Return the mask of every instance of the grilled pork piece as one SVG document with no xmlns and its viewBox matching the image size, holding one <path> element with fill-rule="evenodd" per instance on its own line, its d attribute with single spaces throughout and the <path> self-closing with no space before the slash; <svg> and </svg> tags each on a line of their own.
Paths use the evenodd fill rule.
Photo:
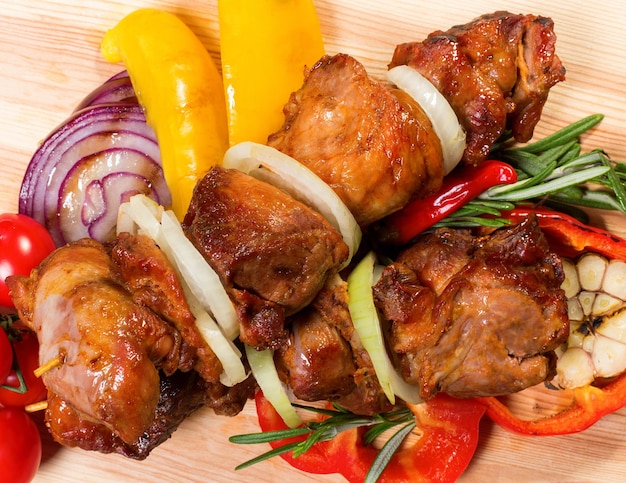
<svg viewBox="0 0 626 483">
<path fill-rule="evenodd" d="M 439 188 L 443 175 L 443 161 L 440 143 L 426 114 L 414 100 L 402 92 L 369 78 L 363 66 L 356 59 L 344 54 L 322 57 L 306 75 L 303 86 L 292 95 L 284 108 L 285 122 L 281 130 L 269 136 L 268 144 L 298 160 L 331 186 L 351 211 L 361 226 L 365 226 L 401 208 L 418 193 L 424 196 Z"/>
<path fill-rule="evenodd" d="M 433 83 L 449 102 L 455 111 L 466 133 L 467 143 L 463 161 L 474 165 L 486 158 L 492 145 L 508 127 L 518 142 L 526 142 L 531 138 L 549 93 L 549 89 L 565 78 L 565 70 L 555 52 L 555 37 L 552 19 L 530 15 L 517 15 L 501 11 L 492 14 L 484 15 L 465 25 L 455 26 L 448 30 L 434 32 L 421 42 L 404 43 L 397 46 L 389 67 L 400 65 L 409 65 Z"/>
<path fill-rule="evenodd" d="M 357 414 L 373 415 L 390 410 L 391 406 L 378 382 L 370 359 L 354 329 L 349 313 L 346 283 L 338 276 L 329 281 L 310 305 L 293 316 L 289 318 L 290 336 L 287 342 L 275 352 L 275 363 L 281 379 L 293 390 L 295 396 L 306 401 L 331 400 L 336 401 L 343 407 Z"/>
<path fill-rule="evenodd" d="M 40 345 L 39 357 L 42 364 L 59 357 L 62 363 L 59 367 L 44 373 L 43 379 L 50 392 L 57 394 L 87 418 L 102 422 L 126 442 L 131 443 L 137 440 L 152 421 L 159 396 L 159 375 L 155 364 L 165 367 L 170 374 L 176 368 L 181 349 L 180 341 L 174 329 L 150 310 L 135 304 L 130 295 L 119 282 L 114 264 L 103 246 L 95 241 L 86 239 L 57 250 L 38 267 L 30 278 L 18 278 L 17 283 L 9 281 L 21 319 L 36 332 Z"/>
<path fill-rule="evenodd" d="M 117 453 L 127 457 L 139 460 L 145 459 L 153 449 L 168 439 L 186 417 L 202 406 L 207 398 L 203 381 L 195 371 L 184 372 L 178 371 L 167 377 L 161 372 L 159 400 L 152 421 L 138 439 L 131 443 L 124 441 L 107 426 L 98 422 L 86 419 L 63 399 L 54 393 L 49 397 L 46 415 L 46 423 L 56 441 L 66 446 L 105 453 Z"/>
<path fill-rule="evenodd" d="M 552 378 L 555 360 L 554 351 L 567 337 L 569 332 L 566 299 L 560 287 L 564 277 L 560 260 L 549 248 L 534 218 L 530 218 L 516 226 L 501 229 L 486 237 L 474 237 L 467 232 L 442 229 L 423 237 L 386 268 L 374 289 L 375 303 L 388 327 L 390 345 L 406 381 L 418 385 L 422 398 L 427 399 L 440 392 L 463 398 L 513 393 Z"/>
<path fill-rule="evenodd" d="M 316 212 L 275 187 L 236 170 L 214 167 L 197 185 L 183 223 L 186 235 L 220 276 L 223 284 L 230 292 L 237 306 L 241 325 L 240 339 L 247 344 L 260 348 L 277 347 L 285 340 L 284 319 L 310 303 L 329 277 L 336 273 L 348 256 L 348 248 L 338 231 Z"/>
<path fill-rule="evenodd" d="M 36 332 L 40 345 L 40 360 L 42 364 L 59 357 L 61 364 L 42 375 L 49 392 L 49 403 L 46 416 L 52 436 L 61 443 L 107 452 L 115 451 L 134 457 L 145 457 L 150 449 L 168 437 L 185 415 L 202 403 L 222 414 L 237 414 L 253 394 L 254 384 L 252 378 L 228 389 L 220 383 L 221 364 L 198 333 L 173 268 L 164 255 L 149 238 L 139 235 L 122 234 L 109 247 L 88 239 L 71 243 L 53 252 L 29 277 L 17 276 L 8 279 L 20 318 Z M 195 372 L 201 375 L 201 395 L 196 396 L 185 381 L 194 381 L 196 376 L 169 378 L 181 372 Z M 177 409 L 169 417 L 162 416 L 163 408 L 174 405 Z M 200 385 L 194 383 L 194 392 Z"/>
</svg>

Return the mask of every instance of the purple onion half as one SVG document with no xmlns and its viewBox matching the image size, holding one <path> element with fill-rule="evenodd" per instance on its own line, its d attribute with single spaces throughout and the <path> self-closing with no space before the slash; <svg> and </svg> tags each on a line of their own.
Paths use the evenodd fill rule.
<svg viewBox="0 0 626 483">
<path fill-rule="evenodd" d="M 114 237 L 119 205 L 137 193 L 143 193 L 166 207 L 171 203 L 171 196 L 163 175 L 159 149 L 154 132 L 146 123 L 142 108 L 138 104 L 119 102 L 110 104 L 95 104 L 74 113 L 44 140 L 32 158 L 26 171 L 20 191 L 19 212 L 34 218 L 47 228 L 58 246 L 85 237 L 89 237 L 106 243 Z"/>
</svg>

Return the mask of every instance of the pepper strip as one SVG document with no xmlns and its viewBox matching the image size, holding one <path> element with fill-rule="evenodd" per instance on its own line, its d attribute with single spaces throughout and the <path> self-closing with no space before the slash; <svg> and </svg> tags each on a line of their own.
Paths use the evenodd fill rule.
<svg viewBox="0 0 626 483">
<path fill-rule="evenodd" d="M 502 427 L 514 432 L 527 435 L 558 435 L 575 433 L 585 430 L 603 417 L 626 406 L 626 373 L 623 373 L 602 388 L 589 385 L 574 389 L 572 404 L 564 410 L 552 416 L 537 420 L 523 420 L 514 415 L 501 400 L 494 397 L 478 399 L 486 406 L 487 416 Z M 502 215 L 517 223 L 532 213 L 536 215 L 539 225 L 549 239 L 551 246 L 559 255 L 570 256 L 589 251 L 599 253 L 611 259 L 626 260 L 626 240 L 601 229 L 585 225 L 571 216 L 542 207 L 533 208 L 519 207 Z"/>
<path fill-rule="evenodd" d="M 492 187 L 497 185 L 515 183 L 518 178 L 515 169 L 508 164 L 497 160 L 487 160 L 476 166 L 463 166 L 456 169 L 444 179 L 442 186 L 437 193 L 411 202 L 400 211 L 393 214 L 383 220 L 377 230 L 383 242 L 401 245 L 407 243 L 417 235 L 451 214 Z"/>
<path fill-rule="evenodd" d="M 506 218 L 514 222 L 520 222 L 531 214 L 535 214 L 541 228 L 548 238 L 550 245 L 559 255 L 572 258 L 590 250 L 603 255 L 610 259 L 617 259 L 626 260 L 626 240 L 602 229 L 586 225 L 575 218 L 566 214 L 546 208 L 518 205 L 514 210 L 503 212 L 501 218 Z"/>
<path fill-rule="evenodd" d="M 105 34 L 101 44 L 101 54 L 109 62 L 123 62 L 128 71 L 139 101 L 146 111 L 147 122 L 155 131 L 160 149 L 165 178 L 172 195 L 172 208 L 178 218 L 182 219 L 188 207 L 196 183 L 213 165 L 220 164 L 228 145 L 228 135 L 226 109 L 222 79 L 212 58 L 199 39 L 182 21 L 172 14 L 157 9 L 146 8 L 133 11 Z"/>
<path fill-rule="evenodd" d="M 284 121 L 282 110 L 291 93 L 299 88 L 303 82 L 305 66 L 310 67 L 323 56 L 325 52 L 318 17 L 312 0 L 219 0 L 218 5 L 222 69 L 228 109 L 228 126 L 231 145 L 244 141 L 266 143 L 268 135 L 278 130 Z"/>
<path fill-rule="evenodd" d="M 420 435 L 414 443 L 408 442 L 396 452 L 380 477 L 379 482 L 453 482 L 464 472 L 474 455 L 479 440 L 479 423 L 485 412 L 485 405 L 479 400 L 461 400 L 439 393 L 435 398 L 418 405 L 409 405 L 415 416 Z M 304 453 L 294 458 L 290 452 L 279 455 L 292 466 L 303 471 L 316 474 L 339 473 L 352 483 L 363 482 L 378 453 L 378 449 L 363 443 L 364 426 L 339 432 L 333 439 L 316 443 Z M 259 390 L 255 398 L 256 408 L 260 426 L 263 431 L 284 430 L 288 427 Z M 275 448 L 303 440 L 306 435 L 270 443 Z"/>
</svg>

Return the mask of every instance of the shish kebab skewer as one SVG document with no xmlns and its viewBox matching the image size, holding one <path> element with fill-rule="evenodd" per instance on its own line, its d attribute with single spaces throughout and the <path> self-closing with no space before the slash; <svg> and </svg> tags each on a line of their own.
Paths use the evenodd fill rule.
<svg viewBox="0 0 626 483">
<path fill-rule="evenodd" d="M 349 59 L 345 56 L 340 56 L 334 59 L 330 59 L 330 62 L 328 62 L 328 59 L 324 59 L 322 63 L 319 65 L 328 65 L 333 63 L 339 60 L 343 61 L 345 59 L 349 65 L 351 63 L 350 59 Z M 439 172 L 439 178 L 442 174 L 441 173 L 443 172 L 443 168 L 440 161 L 432 161 L 432 158 L 431 160 L 434 165 L 440 165 L 434 169 Z M 366 225 L 373 219 L 366 217 L 368 216 L 364 216 L 361 220 L 363 220 L 360 222 Z M 275 144 L 279 141 L 276 140 L 281 136 L 274 136 L 273 141 L 272 139 L 273 144 Z M 397 206 L 392 206 L 391 208 L 392 212 L 393 210 L 397 209 Z M 436 183 L 437 176 L 436 175 L 433 187 Z M 323 71 L 320 68 L 319 72 Z M 375 216 L 382 216 L 379 214 Z M 409 197 L 413 195 L 411 194 L 410 193 Z M 358 70 L 358 66 L 356 69 Z M 330 183 L 331 185 L 334 183 Z M 406 198 L 406 195 L 402 195 L 405 196 Z M 522 20 L 524 20 L 523 17 Z M 406 100 L 405 103 L 406 105 Z"/>
</svg>

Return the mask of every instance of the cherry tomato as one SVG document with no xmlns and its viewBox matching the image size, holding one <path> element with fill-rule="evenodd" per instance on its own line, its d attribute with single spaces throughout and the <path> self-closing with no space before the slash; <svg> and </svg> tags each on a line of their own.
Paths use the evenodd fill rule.
<svg viewBox="0 0 626 483">
<path fill-rule="evenodd" d="M 0 481 L 16 483 L 29 482 L 33 479 L 40 465 L 42 452 L 41 438 L 36 424 L 22 408 L 0 408 L 0 452 Z"/>
<path fill-rule="evenodd" d="M 31 331 L 23 327 L 19 329 L 20 335 L 19 339 L 13 340 L 14 358 L 15 356 L 25 383 L 26 391 L 17 391 L 20 387 L 20 382 L 15 368 L 10 372 L 4 383 L 0 388 L 0 405 L 7 406 L 15 406 L 22 407 L 46 399 L 47 393 L 46 387 L 41 379 L 35 376 L 33 372 L 39 365 L 39 360 L 38 356 L 39 346 L 36 335 Z"/>
<path fill-rule="evenodd" d="M 4 213 L 0 215 L 0 307 L 14 308 L 8 288 L 4 282 L 7 276 L 16 274 L 27 275 L 50 253 L 56 248 L 54 241 L 45 228 L 35 220 L 25 215 Z"/>
<path fill-rule="evenodd" d="M 11 371 L 13 359 L 13 352 L 11 344 L 5 331 L 0 328 L 0 385 L 3 384 L 7 377 Z"/>
</svg>

